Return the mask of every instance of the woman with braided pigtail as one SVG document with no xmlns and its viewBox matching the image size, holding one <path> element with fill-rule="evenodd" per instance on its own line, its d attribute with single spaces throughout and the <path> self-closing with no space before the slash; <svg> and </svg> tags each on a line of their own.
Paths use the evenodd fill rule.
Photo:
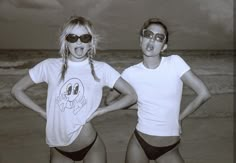
<svg viewBox="0 0 236 163">
<path fill-rule="evenodd" d="M 73 163 L 76 161 L 82 161 L 85 163 L 106 163 L 106 150 L 103 142 L 90 121 L 95 117 L 111 111 L 126 108 L 136 102 L 136 94 L 131 86 L 121 78 L 119 73 L 106 63 L 93 60 L 93 57 L 96 53 L 97 38 L 93 29 L 90 21 L 82 17 L 75 16 L 70 18 L 63 28 L 60 38 L 60 50 L 61 58 L 52 58 L 44 60 L 29 70 L 29 73 L 16 83 L 12 89 L 12 94 L 20 103 L 33 110 L 46 119 L 46 142 L 50 148 L 50 163 Z M 48 85 L 48 90 L 46 111 L 32 100 L 24 91 L 31 86 L 45 81 Z M 102 96 L 102 92 L 104 85 L 115 89 L 123 95 L 118 101 L 108 106 L 103 107 L 99 107 Z"/>
</svg>

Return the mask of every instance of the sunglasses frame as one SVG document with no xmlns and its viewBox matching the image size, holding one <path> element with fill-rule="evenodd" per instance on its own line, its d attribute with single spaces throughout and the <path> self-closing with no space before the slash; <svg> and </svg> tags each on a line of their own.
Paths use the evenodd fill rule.
<svg viewBox="0 0 236 163">
<path fill-rule="evenodd" d="M 70 43 L 74 43 L 78 41 L 79 38 L 81 40 L 79 41 L 83 43 L 87 43 L 91 42 L 92 38 L 92 35 L 90 34 L 84 34 L 79 36 L 75 34 L 67 34 L 65 38 L 65 40 L 69 42 Z M 90 36 L 89 40 L 87 41 L 82 38 L 85 36 Z M 75 40 L 72 40 L 68 37 L 74 37 Z"/>
<path fill-rule="evenodd" d="M 154 40 L 162 43 L 166 40 L 166 35 L 165 34 L 157 33 L 154 34 L 151 30 L 145 29 L 143 29 L 142 34 L 142 36 L 148 39 L 153 39 L 154 36 Z M 152 33 L 152 37 L 148 37 L 144 36 L 144 32 L 146 31 L 150 31 L 148 32 Z M 163 40 L 158 39 L 157 41 L 157 38 L 159 38 L 158 35 L 163 35 L 164 36 Z"/>
</svg>

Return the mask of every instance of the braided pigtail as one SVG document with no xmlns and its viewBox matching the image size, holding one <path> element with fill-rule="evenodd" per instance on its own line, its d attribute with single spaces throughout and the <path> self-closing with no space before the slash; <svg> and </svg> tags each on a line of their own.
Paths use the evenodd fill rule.
<svg viewBox="0 0 236 163">
<path fill-rule="evenodd" d="M 91 49 L 88 53 L 89 62 L 91 70 L 91 73 L 96 81 L 99 82 L 100 80 L 97 76 L 94 69 L 93 58 L 93 54 L 91 53 Z"/>
<path fill-rule="evenodd" d="M 68 67 L 68 57 L 69 51 L 67 47 L 65 48 L 65 52 L 63 56 L 63 62 L 61 74 L 61 80 L 64 80 L 66 71 L 67 71 Z"/>
</svg>

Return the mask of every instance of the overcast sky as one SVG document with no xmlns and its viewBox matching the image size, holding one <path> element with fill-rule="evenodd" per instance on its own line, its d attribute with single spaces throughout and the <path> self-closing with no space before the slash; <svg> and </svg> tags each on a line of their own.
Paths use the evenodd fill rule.
<svg viewBox="0 0 236 163">
<path fill-rule="evenodd" d="M 169 42 L 169 49 L 233 49 L 233 0 L 0 0 L 0 49 L 59 49 L 58 39 L 59 34 L 59 29 L 68 18 L 72 15 L 78 15 L 86 17 L 92 21 L 95 29 L 102 39 L 99 43 L 99 48 L 104 50 L 109 49 L 139 49 L 139 39 L 138 32 L 141 26 L 146 19 L 152 17 L 157 17 L 163 20 L 167 25 L 170 31 Z"/>
</svg>

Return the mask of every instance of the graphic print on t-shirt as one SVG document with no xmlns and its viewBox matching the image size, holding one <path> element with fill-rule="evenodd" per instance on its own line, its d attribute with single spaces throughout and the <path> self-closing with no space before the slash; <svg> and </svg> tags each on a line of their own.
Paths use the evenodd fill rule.
<svg viewBox="0 0 236 163">
<path fill-rule="evenodd" d="M 84 96 L 84 87 L 81 81 L 82 80 L 80 80 L 76 78 L 71 78 L 73 79 L 70 79 L 64 83 L 61 88 L 59 94 L 56 99 L 56 103 L 55 107 L 59 108 L 63 113 L 66 109 L 73 109 L 73 113 L 76 115 L 86 104 L 87 102 Z"/>
</svg>

